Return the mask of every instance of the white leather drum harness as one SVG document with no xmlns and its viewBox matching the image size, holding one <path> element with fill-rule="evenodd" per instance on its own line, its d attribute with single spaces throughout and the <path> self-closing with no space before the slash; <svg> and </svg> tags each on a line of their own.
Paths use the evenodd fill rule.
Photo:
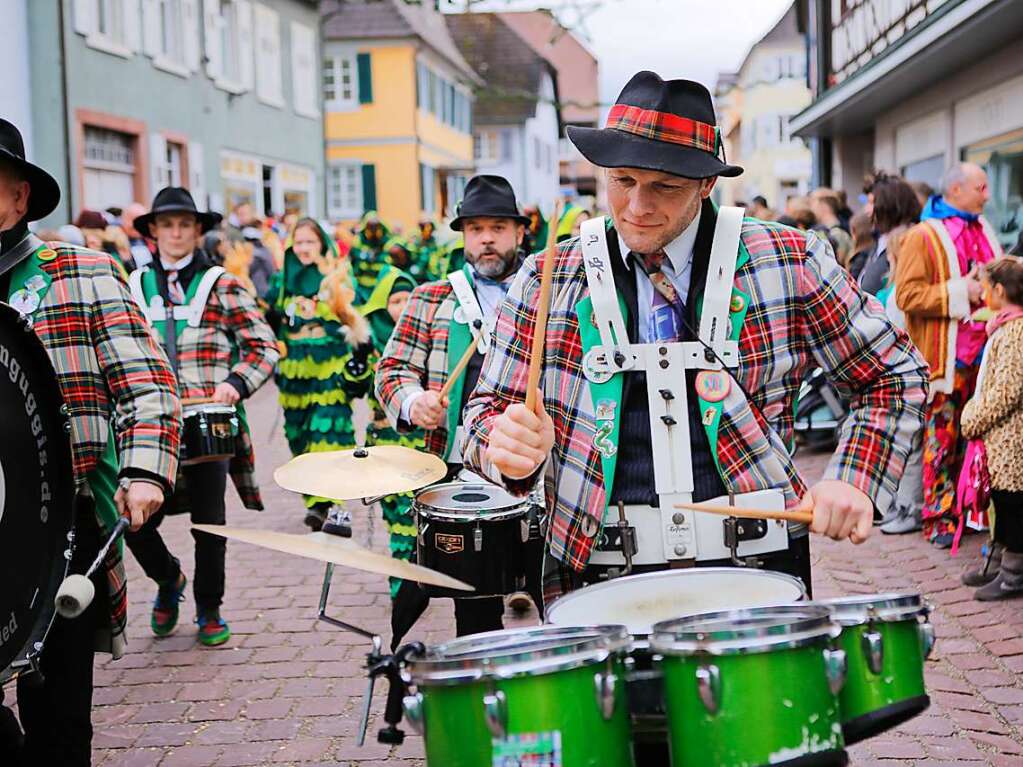
<svg viewBox="0 0 1023 767">
<path fill-rule="evenodd" d="M 588 380 L 601 383 L 617 374 L 646 373 L 655 486 L 660 508 L 645 506 L 619 506 L 622 550 L 593 550 L 589 564 L 614 567 L 730 558 L 738 564 L 747 564 L 742 558 L 788 549 L 788 536 L 785 524 L 772 522 L 756 528 L 764 535 L 747 535 L 754 522 L 674 508 L 677 503 L 691 503 L 694 486 L 686 370 L 719 371 L 731 385 L 731 373 L 738 364 L 738 342 L 729 338 L 729 311 L 743 215 L 742 208 L 721 207 L 718 212 L 698 330 L 698 341 L 676 342 L 630 343 L 620 306 L 610 261 L 605 220 L 599 217 L 582 223 L 581 236 L 585 273 L 601 343 L 588 351 L 583 366 Z M 780 490 L 770 489 L 707 501 L 737 506 L 784 509 L 784 495 Z M 615 525 L 605 524 L 605 535 Z"/>
</svg>

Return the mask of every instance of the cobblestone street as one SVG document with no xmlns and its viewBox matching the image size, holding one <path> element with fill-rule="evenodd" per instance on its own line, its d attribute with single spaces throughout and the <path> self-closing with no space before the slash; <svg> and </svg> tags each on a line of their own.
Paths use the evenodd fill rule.
<svg viewBox="0 0 1023 767">
<path fill-rule="evenodd" d="M 130 598 L 129 653 L 118 662 L 101 661 L 95 669 L 95 765 L 221 766 L 277 764 L 410 765 L 422 763 L 422 740 L 410 736 L 400 748 L 381 745 L 371 739 L 378 725 L 371 720 L 367 745 L 357 748 L 355 737 L 365 684 L 362 666 L 367 642 L 315 621 L 324 566 L 240 543 L 229 544 L 228 589 L 223 611 L 235 635 L 225 647 L 205 650 L 196 643 L 191 592 L 182 607 L 182 622 L 174 636 L 156 641 L 149 631 L 149 603 L 155 590 L 129 555 Z M 851 749 L 854 765 L 1018 765 L 1023 763 L 1023 613 L 1018 602 L 992 606 L 976 602 L 959 583 L 959 572 L 978 555 L 981 535 L 969 538 L 955 561 L 916 536 L 885 537 L 877 533 L 862 547 L 813 540 L 817 597 L 899 590 L 922 591 L 931 602 L 938 644 L 926 671 L 932 708 L 898 730 Z M 262 514 L 245 511 L 229 490 L 229 524 L 303 533 L 301 499 L 274 486 L 271 470 L 289 458 L 277 415 L 275 390 L 269 385 L 255 397 L 250 409 L 266 509 Z M 387 578 L 337 569 L 330 600 L 332 614 L 386 636 L 390 627 Z M 432 643 L 453 636 L 454 624 L 450 600 L 435 600 L 412 636 Z M 168 543 L 191 575 L 192 545 L 185 519 L 176 516 L 163 523 Z M 357 518 L 356 540 L 386 552 L 384 522 L 363 512 Z M 811 455 L 799 459 L 807 478 L 817 479 L 829 456 Z M 372 706 L 376 716 L 382 711 L 384 695 L 379 686 Z"/>
</svg>

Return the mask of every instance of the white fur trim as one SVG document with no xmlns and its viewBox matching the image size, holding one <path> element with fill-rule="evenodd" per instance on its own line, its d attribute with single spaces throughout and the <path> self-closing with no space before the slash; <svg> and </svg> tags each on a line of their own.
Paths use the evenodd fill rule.
<svg viewBox="0 0 1023 767">
<path fill-rule="evenodd" d="M 969 317 L 971 313 L 969 297 L 966 278 L 959 277 L 951 279 L 946 283 L 946 287 L 948 295 L 948 312 L 950 317 L 961 320 Z"/>
</svg>

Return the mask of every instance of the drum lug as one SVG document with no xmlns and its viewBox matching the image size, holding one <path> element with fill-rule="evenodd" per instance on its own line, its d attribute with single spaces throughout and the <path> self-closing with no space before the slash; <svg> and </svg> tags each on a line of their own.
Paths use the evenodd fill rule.
<svg viewBox="0 0 1023 767">
<path fill-rule="evenodd" d="M 478 553 L 482 551 L 483 543 L 483 532 L 481 528 L 477 525 L 473 532 L 474 547 L 474 551 Z"/>
<path fill-rule="evenodd" d="M 408 695 L 403 698 L 403 707 L 406 718 L 411 728 L 419 735 L 424 735 L 425 727 L 423 705 L 423 694 L 417 693 Z"/>
<path fill-rule="evenodd" d="M 483 700 L 485 719 L 488 729 L 495 738 L 504 739 L 506 735 L 507 725 L 507 705 L 506 696 L 503 691 L 498 691 L 484 695 Z"/>
<path fill-rule="evenodd" d="M 700 665 L 696 671 L 697 688 L 700 700 L 709 714 L 715 715 L 720 708 L 721 690 L 721 678 L 719 668 L 715 665 Z"/>
<path fill-rule="evenodd" d="M 604 721 L 608 721 L 612 718 L 615 708 L 615 697 L 617 682 L 617 676 L 609 671 L 607 672 L 599 672 L 594 675 L 595 688 L 597 704 Z"/>
<path fill-rule="evenodd" d="M 884 649 L 882 635 L 871 625 L 869 625 L 862 638 L 863 651 L 866 657 L 868 666 L 871 672 L 876 675 L 882 674 Z"/>
<path fill-rule="evenodd" d="M 935 633 L 933 625 L 930 621 L 925 619 L 919 626 L 919 630 L 922 653 L 925 660 L 929 659 L 934 647 L 936 639 Z"/>
<path fill-rule="evenodd" d="M 843 688 L 846 680 L 848 667 L 846 654 L 844 650 L 833 648 L 827 648 L 823 652 L 826 673 L 828 680 L 830 692 L 834 695 L 838 695 Z"/>
</svg>

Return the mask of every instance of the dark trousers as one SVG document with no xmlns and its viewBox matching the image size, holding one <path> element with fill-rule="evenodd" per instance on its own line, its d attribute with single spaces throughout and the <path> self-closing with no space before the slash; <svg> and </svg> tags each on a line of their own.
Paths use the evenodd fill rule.
<svg viewBox="0 0 1023 767">
<path fill-rule="evenodd" d="M 1002 491 L 993 489 L 991 494 L 995 509 L 994 540 L 1003 545 L 1007 551 L 1019 554 L 1023 553 L 1023 492 Z"/>
<path fill-rule="evenodd" d="M 228 461 L 189 465 L 182 469 L 187 488 L 187 498 L 192 523 L 224 524 L 226 520 L 225 497 Z M 226 538 L 193 530 L 192 535 L 195 542 L 195 575 L 193 581 L 193 591 L 197 609 L 218 608 L 222 603 L 225 587 Z M 125 534 L 125 541 L 148 577 L 160 584 L 175 582 L 180 572 L 180 561 L 171 554 L 159 532 L 159 527 L 166 513 L 161 508 L 138 532 Z"/>
<path fill-rule="evenodd" d="M 109 617 L 108 587 L 105 574 L 101 572 L 91 578 L 97 591 L 94 600 L 81 616 L 71 619 L 56 617 L 46 639 L 40 661 L 42 675 L 29 673 L 19 676 L 17 686 L 19 713 L 25 735 L 21 758 L 21 765 L 60 765 L 64 767 L 89 766 L 91 762 L 92 725 L 91 718 L 95 633 Z M 76 522 L 76 546 L 71 562 L 70 573 L 85 573 L 101 547 L 101 534 L 90 507 L 80 513 Z"/>
</svg>

